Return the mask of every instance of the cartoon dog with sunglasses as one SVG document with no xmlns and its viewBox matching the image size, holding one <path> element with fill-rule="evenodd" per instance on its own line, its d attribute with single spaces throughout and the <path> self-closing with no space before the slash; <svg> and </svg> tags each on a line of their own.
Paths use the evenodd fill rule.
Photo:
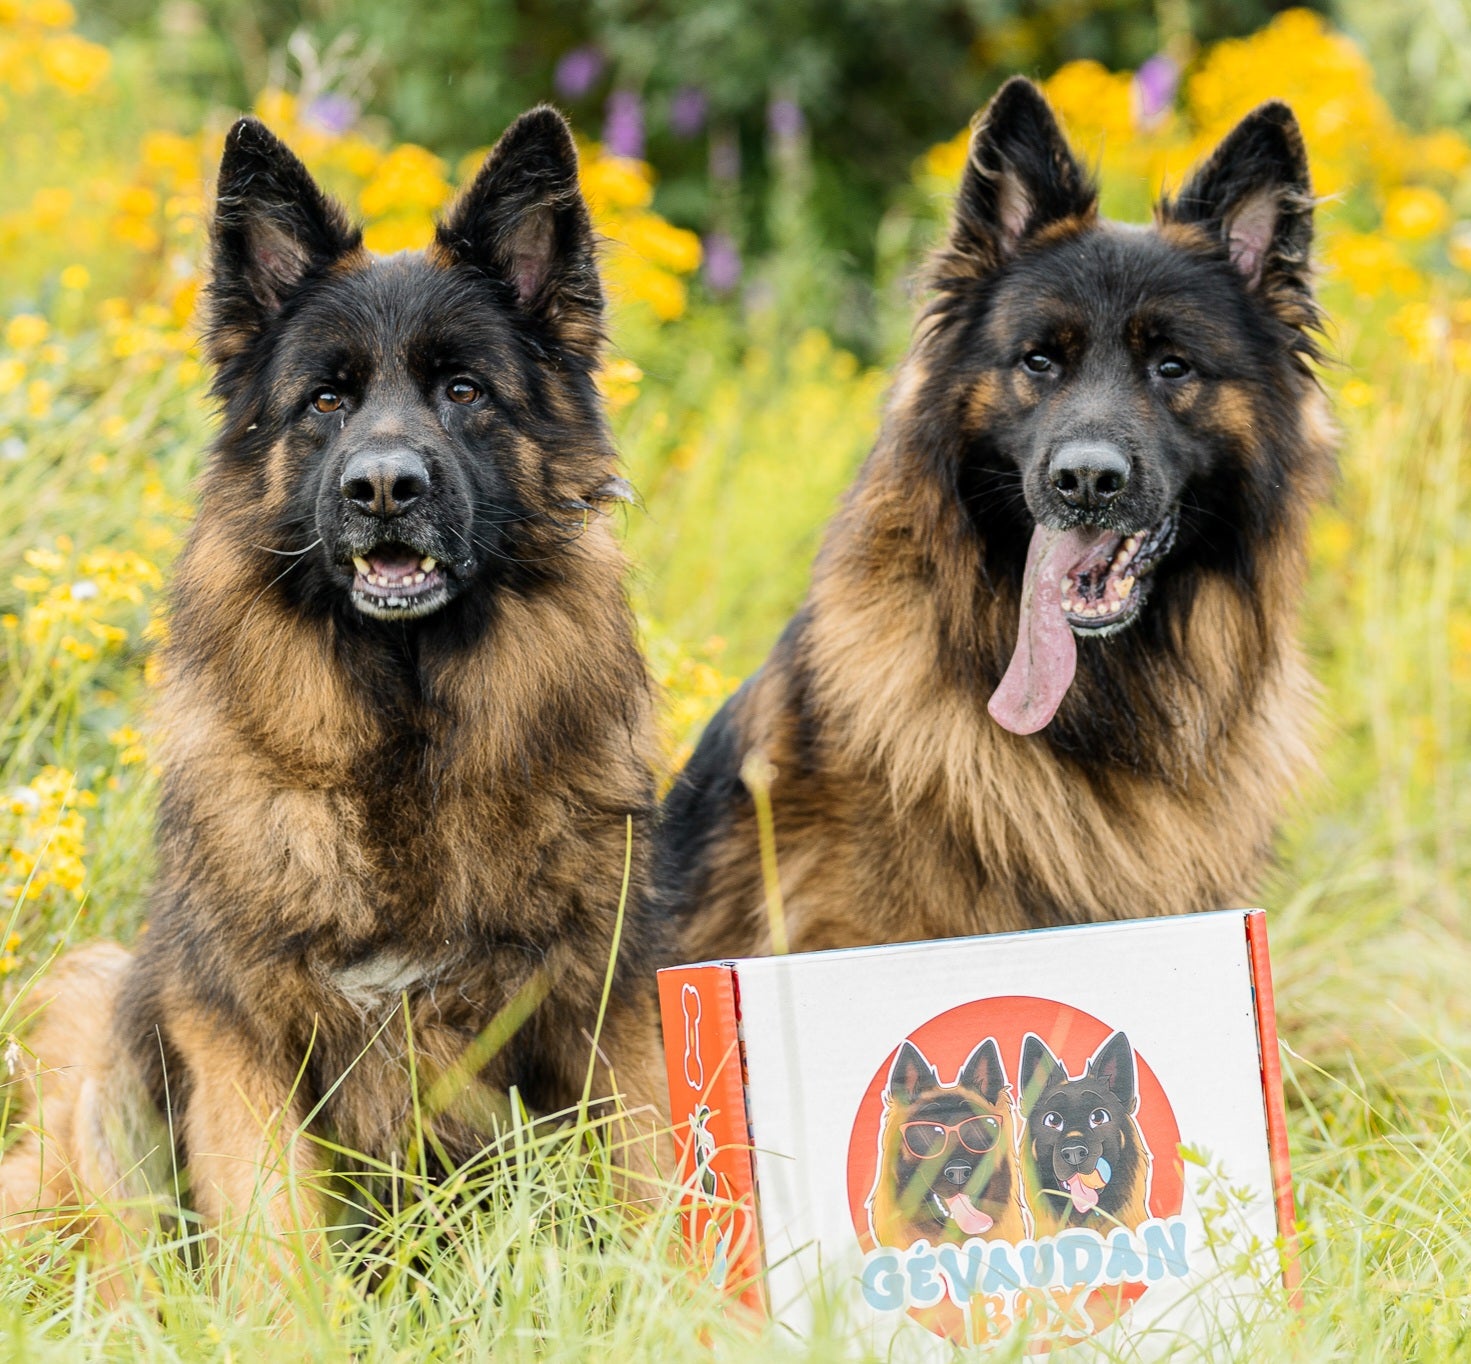
<svg viewBox="0 0 1471 1364">
<path fill-rule="evenodd" d="M 988 1038 L 972 1049 L 952 1085 L 943 1085 L 933 1064 L 907 1039 L 896 1052 L 885 1093 L 878 1172 L 867 1206 L 874 1242 L 893 1247 L 907 1247 L 918 1241 L 959 1244 L 971 1239 L 1022 1241 L 1033 1229 L 1021 1198 L 1014 1103 L 995 1039 Z"/>
</svg>

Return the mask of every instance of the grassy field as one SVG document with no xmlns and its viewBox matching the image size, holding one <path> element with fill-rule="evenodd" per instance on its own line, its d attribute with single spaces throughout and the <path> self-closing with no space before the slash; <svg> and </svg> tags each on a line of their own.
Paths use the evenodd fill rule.
<svg viewBox="0 0 1471 1364">
<path fill-rule="evenodd" d="M 1323 254 L 1333 362 L 1324 368 L 1345 428 L 1342 481 L 1314 527 L 1314 572 L 1303 628 L 1323 686 L 1322 769 L 1290 815 L 1263 902 L 1271 911 L 1308 1306 L 1299 1330 L 1275 1316 L 1242 1357 L 1399 1361 L 1471 1356 L 1471 1143 L 1463 1126 L 1471 1099 L 1471 458 L 1464 447 L 1471 385 L 1471 244 L 1457 237 L 1471 150 L 1456 133 L 1411 134 L 1392 119 L 1357 51 L 1304 15 L 1288 15 L 1256 38 L 1207 53 L 1166 120 L 1144 131 L 1132 125 L 1127 77 L 1078 64 L 1048 82 L 1078 141 L 1100 158 L 1114 212 L 1140 215 L 1150 183 L 1173 174 L 1256 99 L 1285 94 L 1303 115 L 1325 204 Z M 65 6 L 39 0 L 0 12 L 0 478 L 0 904 L 6 1032 L 24 1016 L 26 986 L 66 941 L 138 934 L 144 922 L 154 788 L 147 714 L 151 649 L 167 628 L 162 596 L 211 424 L 191 329 L 206 178 L 227 115 L 190 127 L 152 89 L 142 60 L 76 39 Z M 11 1359 L 696 1359 L 837 1358 L 845 1348 L 841 1321 L 803 1343 L 726 1318 L 715 1295 L 679 1268 L 673 1206 L 629 1222 L 575 1136 L 553 1142 L 524 1133 L 447 1192 L 402 1184 L 384 1231 L 330 1267 L 305 1267 L 286 1342 L 275 1338 L 240 1246 L 203 1266 L 175 1252 L 188 1227 L 141 1251 L 118 1303 L 104 1304 L 92 1267 L 61 1240 L 0 1249 L 0 1349 Z M 830 287 L 819 247 L 803 236 L 800 176 L 787 188 L 777 254 L 759 265 L 744 309 L 712 303 L 692 284 L 700 244 L 652 211 L 650 171 L 588 151 L 586 179 L 605 235 L 617 308 L 606 390 L 639 505 L 626 513 L 634 593 L 666 700 L 663 726 L 672 769 L 722 696 L 760 659 L 799 596 L 820 529 L 874 433 L 885 378 L 811 327 L 806 303 Z M 260 108 L 371 222 L 370 241 L 385 250 L 419 242 L 459 172 L 421 149 L 317 129 L 287 92 L 269 91 Z M 902 345 L 912 264 L 939 224 L 961 142 L 926 156 L 885 220 L 876 295 L 885 347 Z"/>
</svg>

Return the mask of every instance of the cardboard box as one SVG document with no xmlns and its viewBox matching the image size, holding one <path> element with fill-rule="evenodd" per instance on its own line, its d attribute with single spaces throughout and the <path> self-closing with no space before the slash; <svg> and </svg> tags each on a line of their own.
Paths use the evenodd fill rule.
<svg viewBox="0 0 1471 1364">
<path fill-rule="evenodd" d="M 860 1344 L 906 1357 L 951 1358 L 952 1342 L 994 1342 L 1024 1320 L 1041 1350 L 1091 1337 L 1148 1353 L 1184 1338 L 1218 1343 L 1294 1286 L 1293 1210 L 1264 914 L 1230 911 L 994 936 L 686 966 L 662 971 L 659 982 L 672 1105 L 687 1186 L 686 1233 L 700 1265 L 745 1305 L 805 1332 L 818 1312 L 836 1313 Z"/>
</svg>

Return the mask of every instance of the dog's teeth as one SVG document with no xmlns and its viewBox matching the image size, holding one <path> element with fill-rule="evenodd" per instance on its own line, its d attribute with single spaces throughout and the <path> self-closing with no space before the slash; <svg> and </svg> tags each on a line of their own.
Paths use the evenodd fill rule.
<svg viewBox="0 0 1471 1364">
<path fill-rule="evenodd" d="M 1137 535 L 1131 535 L 1124 541 L 1124 549 L 1130 554 L 1136 551 L 1141 541 Z"/>
<path fill-rule="evenodd" d="M 358 573 L 362 575 L 365 579 L 371 579 L 371 568 L 368 562 L 365 558 L 358 556 L 354 556 L 352 560 L 354 566 Z"/>
<path fill-rule="evenodd" d="M 1134 575 L 1129 575 L 1118 580 L 1118 585 L 1121 597 L 1126 598 L 1131 593 L 1136 581 Z"/>
<path fill-rule="evenodd" d="M 420 560 L 420 567 L 424 574 L 426 574 L 433 571 L 437 564 L 437 560 L 431 556 L 426 556 Z"/>
</svg>

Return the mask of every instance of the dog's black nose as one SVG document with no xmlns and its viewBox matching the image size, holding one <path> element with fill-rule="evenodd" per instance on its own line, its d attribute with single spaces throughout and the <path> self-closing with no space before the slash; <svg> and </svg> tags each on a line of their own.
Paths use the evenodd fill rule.
<svg viewBox="0 0 1471 1364">
<path fill-rule="evenodd" d="M 973 1165 L 962 1162 L 952 1162 L 945 1165 L 943 1173 L 947 1181 L 956 1186 L 964 1186 L 969 1179 L 974 1169 Z"/>
<path fill-rule="evenodd" d="M 1079 510 L 1095 511 L 1107 506 L 1125 490 L 1130 480 L 1130 465 L 1123 452 L 1105 441 L 1067 441 L 1057 449 L 1049 462 L 1048 473 L 1052 485 L 1065 502 Z"/>
<path fill-rule="evenodd" d="M 1067 1165 L 1075 1167 L 1081 1166 L 1088 1157 L 1089 1149 L 1086 1144 L 1069 1144 L 1058 1147 L 1062 1159 Z"/>
<path fill-rule="evenodd" d="M 423 460 L 410 449 L 360 451 L 353 455 L 344 467 L 340 483 L 341 495 L 364 513 L 382 519 L 400 516 L 430 490 L 429 475 Z"/>
</svg>

